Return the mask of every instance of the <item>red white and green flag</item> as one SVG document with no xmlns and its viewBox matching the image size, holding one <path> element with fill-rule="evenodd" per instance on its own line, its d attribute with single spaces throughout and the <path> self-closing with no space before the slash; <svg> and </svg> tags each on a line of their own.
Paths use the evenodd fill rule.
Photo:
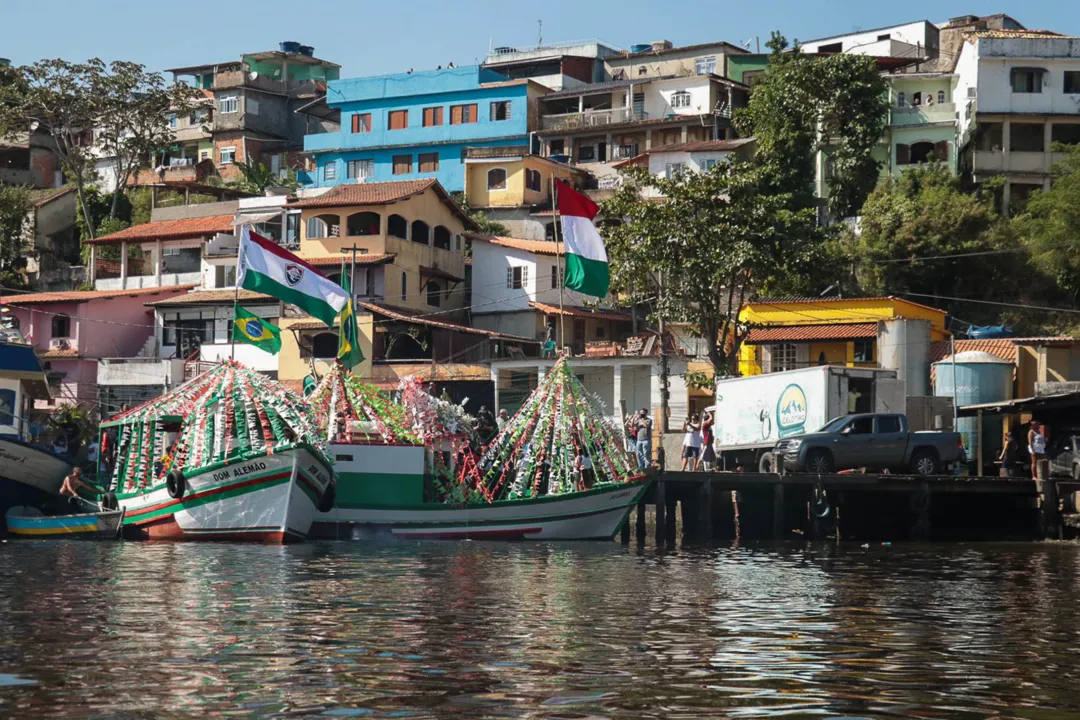
<svg viewBox="0 0 1080 720">
<path fill-rule="evenodd" d="M 278 245 L 271 240 L 250 231 L 249 227 L 243 226 L 239 251 L 239 270 L 237 280 L 239 287 L 268 295 L 295 306 L 332 327 L 337 316 L 350 300 L 348 292 L 303 260 Z"/>
<path fill-rule="evenodd" d="M 558 205 L 565 252 L 565 288 L 601 298 L 606 297 L 609 287 L 608 259 L 602 239 L 593 221 L 599 210 L 597 204 L 562 181 L 556 180 Z"/>
</svg>

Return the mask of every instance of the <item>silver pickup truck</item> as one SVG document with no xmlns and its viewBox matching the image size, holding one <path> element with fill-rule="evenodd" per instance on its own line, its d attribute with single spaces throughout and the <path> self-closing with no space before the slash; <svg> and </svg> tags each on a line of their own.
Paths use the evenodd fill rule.
<svg viewBox="0 0 1080 720">
<path fill-rule="evenodd" d="M 829 422 L 817 432 L 780 439 L 774 448 L 773 453 L 788 471 L 828 474 L 839 470 L 863 467 L 894 472 L 909 472 L 920 475 L 933 475 L 952 470 L 957 464 L 965 461 L 960 434 L 955 432 L 910 432 L 905 415 L 900 414 L 856 414 L 837 418 Z"/>
</svg>

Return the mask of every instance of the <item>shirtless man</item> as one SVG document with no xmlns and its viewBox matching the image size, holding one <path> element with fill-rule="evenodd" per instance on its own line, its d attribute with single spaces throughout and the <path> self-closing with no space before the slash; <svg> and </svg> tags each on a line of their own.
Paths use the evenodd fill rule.
<svg viewBox="0 0 1080 720">
<path fill-rule="evenodd" d="M 69 503 L 78 510 L 84 512 L 99 512 L 98 506 L 86 500 L 79 496 L 78 491 L 83 489 L 96 494 L 97 490 L 87 483 L 82 478 L 82 469 L 76 466 L 70 474 L 66 476 L 60 489 L 60 495 L 69 498 Z"/>
</svg>

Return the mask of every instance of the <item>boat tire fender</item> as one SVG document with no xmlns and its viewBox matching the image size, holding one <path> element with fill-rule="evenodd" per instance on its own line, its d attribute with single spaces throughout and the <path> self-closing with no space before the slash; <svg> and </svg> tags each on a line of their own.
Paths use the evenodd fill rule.
<svg viewBox="0 0 1080 720">
<path fill-rule="evenodd" d="M 180 500 L 184 497 L 186 490 L 186 480 L 182 472 L 178 469 L 174 469 L 167 474 L 166 479 L 166 484 L 168 495 L 174 499 Z"/>
<path fill-rule="evenodd" d="M 318 511 L 324 513 L 331 511 L 334 507 L 336 500 L 336 487 L 334 483 L 330 483 L 327 487 L 319 501 L 317 508 Z"/>
<path fill-rule="evenodd" d="M 100 505 L 103 510 L 114 511 L 118 509 L 118 502 L 115 493 L 111 492 L 106 492 L 101 498 Z"/>
</svg>

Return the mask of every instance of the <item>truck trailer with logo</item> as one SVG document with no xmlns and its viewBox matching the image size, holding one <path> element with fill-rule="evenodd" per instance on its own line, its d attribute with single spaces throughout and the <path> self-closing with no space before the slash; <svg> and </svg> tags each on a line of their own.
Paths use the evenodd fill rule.
<svg viewBox="0 0 1080 720">
<path fill-rule="evenodd" d="M 809 368 L 719 380 L 716 384 L 714 411 L 714 430 L 718 470 L 776 472 L 775 458 L 771 451 L 781 438 L 815 432 L 832 419 L 854 413 L 905 413 L 905 382 L 897 378 L 897 371 L 839 366 L 816 366 Z"/>
</svg>

